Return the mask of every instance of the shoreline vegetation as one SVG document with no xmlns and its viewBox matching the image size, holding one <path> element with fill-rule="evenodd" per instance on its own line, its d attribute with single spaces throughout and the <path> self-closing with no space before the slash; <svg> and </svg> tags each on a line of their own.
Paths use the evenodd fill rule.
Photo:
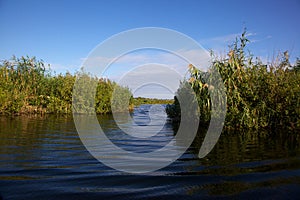
<svg viewBox="0 0 300 200">
<path fill-rule="evenodd" d="M 230 48 L 227 57 L 217 57 L 212 53 L 213 60 L 210 69 L 206 72 L 201 71 L 193 65 L 189 65 L 189 78 L 182 81 L 173 100 L 163 99 L 153 99 L 140 97 L 134 98 L 129 88 L 121 86 L 108 79 L 91 77 L 82 69 L 74 75 L 68 72 L 64 74 L 56 74 L 46 68 L 44 62 L 33 57 L 24 57 L 18 58 L 14 56 L 9 60 L 0 61 L 0 115 L 61 114 L 72 114 L 72 95 L 76 76 L 85 76 L 97 84 L 94 107 L 80 99 L 82 106 L 75 107 L 75 112 L 80 113 L 85 110 L 95 110 L 97 114 L 107 114 L 112 112 L 112 94 L 115 89 L 119 90 L 117 98 L 129 98 L 129 105 L 118 106 L 123 110 L 113 109 L 122 112 L 124 109 L 132 111 L 134 107 L 143 104 L 167 104 L 166 113 L 177 126 L 181 118 L 181 112 L 178 97 L 186 95 L 186 88 L 192 88 L 196 95 L 196 99 L 201 117 L 200 125 L 207 127 L 212 117 L 218 117 L 218 113 L 211 113 L 212 104 L 210 96 L 219 93 L 218 85 L 213 85 L 215 71 L 219 74 L 225 87 L 226 103 L 226 113 L 224 127 L 224 131 L 259 130 L 275 130 L 279 128 L 294 131 L 300 129 L 300 62 L 299 58 L 293 66 L 289 60 L 288 52 L 279 55 L 273 63 L 264 64 L 259 58 L 255 58 L 250 53 L 246 54 L 246 45 L 248 41 L 245 31 Z"/>
<path fill-rule="evenodd" d="M 141 98 L 143 97 L 134 98 L 129 88 L 121 86 L 114 82 L 108 79 L 92 77 L 85 73 L 83 69 L 73 75 L 68 72 L 64 74 L 53 75 L 51 71 L 46 69 L 44 62 L 33 57 L 25 57 L 17 58 L 14 56 L 9 60 L 5 60 L 0 63 L 0 115 L 15 115 L 44 114 L 72 114 L 72 96 L 73 88 L 77 75 L 83 77 L 85 74 L 91 82 L 96 82 L 97 85 L 95 99 L 95 104 L 94 108 L 97 114 L 107 114 L 112 112 L 111 108 L 112 94 L 115 88 L 123 95 L 119 98 L 129 97 L 129 103 L 128 110 L 133 110 L 135 106 L 142 104 L 152 104 L 161 103 L 165 104 L 172 103 L 173 100 Z M 81 113 L 79 109 L 77 113 Z"/>
<path fill-rule="evenodd" d="M 174 102 L 174 100 L 172 99 L 163 99 L 151 98 L 139 97 L 135 97 L 137 98 L 133 98 L 133 105 L 135 106 L 139 106 L 143 104 L 173 104 Z"/>
<path fill-rule="evenodd" d="M 213 117 L 218 118 L 220 113 L 211 113 L 212 102 L 210 96 L 221 92 L 218 86 L 213 84 L 216 77 L 215 72 L 219 74 L 225 87 L 225 93 L 227 98 L 225 119 L 223 131 L 228 131 L 232 132 L 237 131 L 241 132 L 248 131 L 269 130 L 274 132 L 278 129 L 295 132 L 300 129 L 300 62 L 299 57 L 294 65 L 291 65 L 287 51 L 279 55 L 273 63 L 267 64 L 263 63 L 259 58 L 255 59 L 250 53 L 246 55 L 246 45 L 249 41 L 246 37 L 246 31 L 240 37 L 236 39 L 235 43 L 230 47 L 228 55 L 224 58 L 214 57 L 212 52 L 213 62 L 208 72 L 201 71 L 192 65 L 189 66 L 189 79 L 183 80 L 174 98 L 174 103 L 167 106 L 166 111 L 168 115 L 177 126 L 181 120 L 179 100 L 180 96 L 184 96 L 187 87 L 192 88 L 196 95 L 196 100 L 199 106 L 200 120 L 200 125 L 207 128 L 210 121 Z M 219 100 L 218 103 L 226 103 Z"/>
</svg>

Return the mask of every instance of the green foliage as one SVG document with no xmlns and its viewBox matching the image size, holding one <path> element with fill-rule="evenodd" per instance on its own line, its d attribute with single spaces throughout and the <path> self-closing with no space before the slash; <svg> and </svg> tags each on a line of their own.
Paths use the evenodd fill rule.
<svg viewBox="0 0 300 200">
<path fill-rule="evenodd" d="M 168 116 L 169 117 L 171 118 L 173 122 L 178 123 L 180 122 L 181 116 L 181 111 L 180 104 L 177 97 L 178 95 L 176 94 L 177 96 L 174 96 L 174 100 L 173 104 L 168 104 L 166 107 L 166 112 Z M 183 90 L 179 89 L 178 88 L 178 92 Z M 179 85 L 182 86 L 182 85 L 183 84 Z"/>
<path fill-rule="evenodd" d="M 142 104 L 170 104 L 174 102 L 172 99 L 163 99 L 151 98 L 137 97 L 133 99 L 133 104 L 136 106 L 138 106 Z"/>
<path fill-rule="evenodd" d="M 82 86 L 82 90 L 76 91 L 81 94 L 74 95 L 79 99 L 74 99 L 77 103 L 73 111 L 80 113 L 84 112 L 88 109 L 89 112 L 96 111 L 97 114 L 110 113 L 111 111 L 111 97 L 113 92 L 116 87 L 129 98 L 129 108 L 133 108 L 132 101 L 132 95 L 129 89 L 118 85 L 110 80 L 93 77 L 86 73 L 82 70 L 75 75 L 69 73 L 52 76 L 50 71 L 47 71 L 42 60 L 38 60 L 35 58 L 24 57 L 18 58 L 14 57 L 10 60 L 6 60 L 0 63 L 0 114 L 45 113 L 60 113 L 67 114 L 72 112 L 73 88 L 77 76 L 81 77 L 78 84 Z M 92 88 L 96 88 L 95 97 L 88 96 Z M 89 102 L 90 98 L 94 100 L 94 102 Z"/>
<path fill-rule="evenodd" d="M 112 97 L 111 104 L 112 110 L 115 112 L 123 112 L 128 110 L 133 110 L 133 106 L 132 102 L 133 98 L 132 94 L 128 88 L 119 86 L 120 85 L 115 85 Z M 130 107 L 127 106 L 130 105 Z"/>
<path fill-rule="evenodd" d="M 190 79 L 183 81 L 182 85 L 187 83 L 192 87 L 196 94 L 200 110 L 202 122 L 208 122 L 211 114 L 211 99 L 208 90 L 215 91 L 214 86 L 210 84 L 210 78 L 213 71 L 217 70 L 221 76 L 226 89 L 227 103 L 227 109 L 225 125 L 225 129 L 243 130 L 248 129 L 257 130 L 263 128 L 274 130 L 279 127 L 285 127 L 294 130 L 300 128 L 300 86 L 299 59 L 297 61 L 295 66 L 291 66 L 289 61 L 288 52 L 284 53 L 279 60 L 279 62 L 268 65 L 263 64 L 258 58 L 255 62 L 252 56 L 246 56 L 245 52 L 245 48 L 248 41 L 243 32 L 241 38 L 232 45 L 227 58 L 221 59 L 215 58 L 213 62 L 209 73 L 202 72 L 191 65 L 189 67 Z M 175 103 L 167 108 L 168 115 L 173 118 L 180 115 L 180 109 L 175 98 Z M 177 95 L 181 92 L 182 87 L 177 90 Z"/>
<path fill-rule="evenodd" d="M 96 112 L 99 113 L 110 113 L 111 111 L 111 106 L 110 108 L 112 94 L 115 86 L 115 84 L 109 80 L 105 79 L 100 79 L 99 82 L 100 84 L 97 85 L 96 98 Z"/>
<path fill-rule="evenodd" d="M 293 66 L 292 70 L 298 72 L 300 72 L 300 59 L 298 58 L 297 57 L 296 64 Z"/>
<path fill-rule="evenodd" d="M 36 58 L 23 57 L 19 58 L 14 57 L 9 61 L 3 61 L 0 67 L 0 113 L 12 113 L 23 112 L 30 108 L 36 110 L 39 103 L 42 97 L 40 96 L 45 87 L 43 80 L 46 71 L 43 62 L 36 60 Z"/>
</svg>

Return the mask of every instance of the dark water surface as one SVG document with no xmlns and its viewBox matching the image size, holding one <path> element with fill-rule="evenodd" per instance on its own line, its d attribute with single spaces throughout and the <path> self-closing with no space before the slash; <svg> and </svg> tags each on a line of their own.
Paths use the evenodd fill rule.
<svg viewBox="0 0 300 200">
<path fill-rule="evenodd" d="M 136 199 L 208 199 L 212 198 L 275 199 L 300 199 L 300 140 L 299 135 L 285 133 L 274 136 L 255 136 L 249 137 L 234 135 L 222 135 L 212 152 L 202 160 L 197 158 L 198 149 L 194 147 L 189 148 L 183 156 L 175 162 L 168 166 L 155 172 L 139 175 L 134 175 L 112 169 L 104 165 L 90 155 L 82 144 L 76 131 L 72 117 L 50 115 L 45 117 L 29 117 L 22 116 L 12 117 L 0 117 L 0 193 L 3 199 Z M 128 151 L 154 151 L 158 144 L 164 145 L 173 138 L 173 130 L 171 124 L 166 124 L 156 139 L 151 141 L 143 140 L 141 144 L 137 144 L 137 141 L 131 142 L 127 139 L 125 134 L 121 134 L 111 115 L 99 116 L 99 120 L 103 126 L 106 134 L 112 141 Z M 142 125 L 149 123 L 149 119 L 146 114 L 149 107 L 145 106 L 133 113 L 137 124 Z"/>
</svg>

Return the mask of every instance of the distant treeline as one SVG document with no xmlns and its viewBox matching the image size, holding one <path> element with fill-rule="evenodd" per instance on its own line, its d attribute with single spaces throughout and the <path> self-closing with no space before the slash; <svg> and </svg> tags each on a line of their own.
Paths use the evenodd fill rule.
<svg viewBox="0 0 300 200">
<path fill-rule="evenodd" d="M 134 106 L 138 106 L 142 104 L 171 104 L 175 101 L 172 99 L 163 99 L 151 98 L 137 97 L 133 99 L 133 102 Z"/>
<path fill-rule="evenodd" d="M 288 52 L 279 55 L 277 59 L 271 64 L 265 64 L 258 58 L 254 59 L 251 54 L 246 54 L 245 46 L 248 41 L 244 32 L 241 37 L 232 45 L 226 58 L 217 58 L 215 57 L 209 72 L 203 72 L 191 65 L 189 67 L 190 78 L 182 82 L 176 94 L 174 104 L 170 105 L 166 109 L 168 116 L 172 118 L 174 122 L 179 122 L 181 118 L 180 106 L 177 97 L 184 96 L 187 87 L 192 88 L 196 95 L 195 101 L 198 103 L 201 123 L 206 124 L 210 121 L 211 117 L 219 117 L 217 116 L 211 116 L 211 112 L 212 104 L 210 95 L 220 92 L 218 85 L 209 84 L 214 82 L 216 72 L 221 75 L 222 83 L 225 87 L 227 99 L 226 107 L 225 130 L 247 130 L 270 129 L 275 131 L 278 127 L 293 130 L 300 129 L 300 62 L 299 58 L 293 66 L 289 60 Z"/>
<path fill-rule="evenodd" d="M 76 75 L 82 75 L 83 71 L 73 75 L 69 73 L 54 75 L 48 70 L 46 68 L 43 61 L 35 58 L 23 57 L 19 58 L 13 57 L 12 59 L 3 61 L 0 64 L 0 114 L 17 114 L 40 113 L 59 113 L 67 114 L 72 112 L 72 97 L 73 87 L 76 79 Z M 131 92 L 128 88 L 119 86 L 114 82 L 107 79 L 97 78 L 93 77 L 92 79 L 98 83 L 96 92 L 94 108 L 97 114 L 111 113 L 111 100 L 112 94 L 115 88 L 120 89 L 122 93 L 130 96 L 128 109 L 133 109 L 133 100 Z"/>
</svg>

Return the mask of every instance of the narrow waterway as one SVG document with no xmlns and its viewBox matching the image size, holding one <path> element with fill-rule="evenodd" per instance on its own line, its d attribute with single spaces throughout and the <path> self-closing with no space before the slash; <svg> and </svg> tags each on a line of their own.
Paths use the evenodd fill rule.
<svg viewBox="0 0 300 200">
<path fill-rule="evenodd" d="M 177 160 L 170 165 L 154 172 L 138 175 L 121 172 L 106 166 L 93 157 L 85 148 L 80 140 L 72 117 L 48 115 L 44 117 L 17 116 L 13 117 L 0 116 L 0 193 L 3 199 L 101 199 L 205 199 L 216 198 L 275 199 L 295 199 L 300 197 L 300 135 L 284 133 L 273 136 L 266 134 L 262 136 L 244 136 L 237 134 L 221 135 L 220 139 L 214 149 L 209 155 L 202 159 L 197 158 L 198 146 L 192 146 Z M 99 116 L 104 132 L 111 141 L 127 151 L 140 152 L 150 152 L 167 144 L 175 136 L 171 123 L 166 123 L 157 135 L 152 140 L 142 139 L 136 139 L 123 133 L 115 123 L 111 115 Z M 143 105 L 134 111 L 133 117 L 138 125 L 146 127 L 149 122 L 149 105 Z"/>
</svg>

